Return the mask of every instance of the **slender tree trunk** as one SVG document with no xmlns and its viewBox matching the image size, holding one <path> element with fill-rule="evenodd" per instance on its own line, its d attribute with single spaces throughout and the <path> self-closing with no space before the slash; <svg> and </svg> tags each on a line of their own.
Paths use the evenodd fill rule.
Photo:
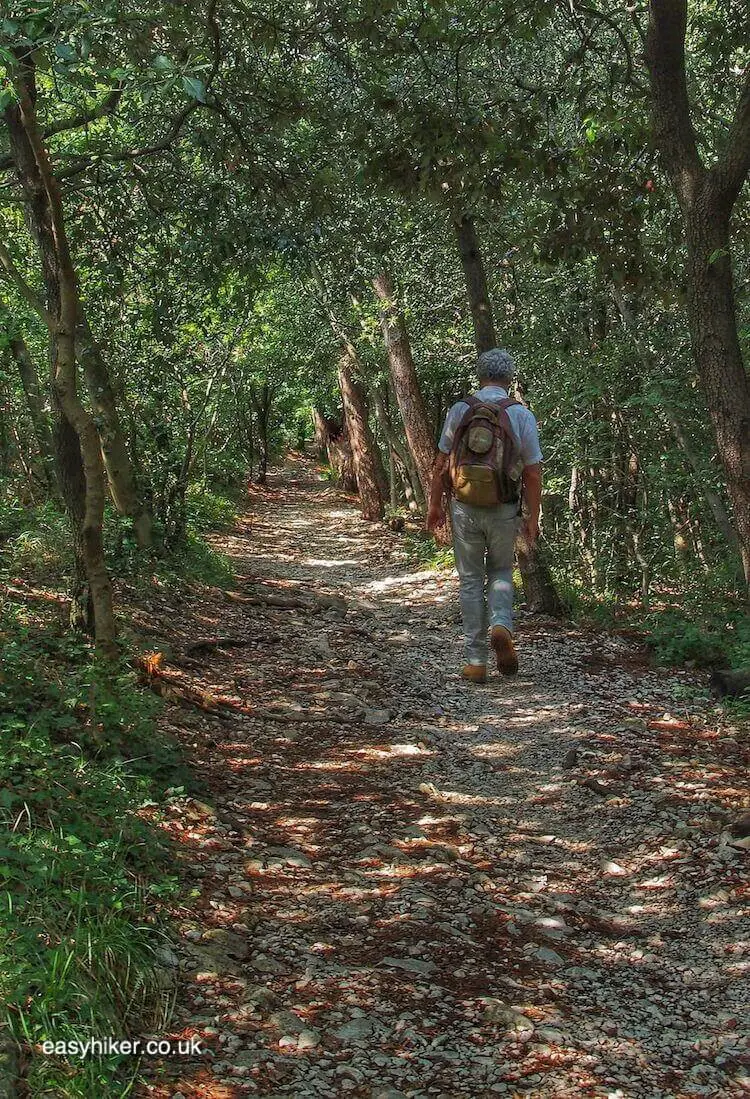
<svg viewBox="0 0 750 1099">
<path fill-rule="evenodd" d="M 83 539 L 83 530 L 86 512 L 86 483 L 79 437 L 64 414 L 57 395 L 53 392 L 53 404 L 56 414 L 53 420 L 53 441 L 58 482 L 72 533 L 74 557 L 74 574 L 71 589 L 71 601 L 70 622 L 74 629 L 90 632 L 94 630 L 94 614 L 87 577 Z"/>
<path fill-rule="evenodd" d="M 396 467 L 395 456 L 393 448 L 389 444 L 388 449 L 388 473 L 389 495 L 389 503 L 391 511 L 395 512 L 398 507 L 399 502 L 398 495 L 398 487 L 396 479 Z"/>
<path fill-rule="evenodd" d="M 474 219 L 470 214 L 463 213 L 453 218 L 453 223 L 466 285 L 467 295 L 472 316 L 476 349 L 478 354 L 496 347 L 496 337 L 493 313 L 487 282 L 485 268 L 476 231 Z"/>
<path fill-rule="evenodd" d="M 264 380 L 259 397 L 254 396 L 251 391 L 251 400 L 255 413 L 259 456 L 258 461 L 258 472 L 256 478 L 256 483 L 262 486 L 266 485 L 269 459 L 269 443 L 268 434 L 271 404 L 270 387 L 268 382 Z"/>
<path fill-rule="evenodd" d="M 690 548 L 684 533 L 684 526 L 679 517 L 675 503 L 668 489 L 665 492 L 666 508 L 671 530 L 674 555 L 681 573 L 685 576 L 690 573 Z"/>
<path fill-rule="evenodd" d="M 12 450 L 10 437 L 11 407 L 10 397 L 8 394 L 4 405 L 0 407 L 0 472 L 4 476 L 8 476 L 11 470 L 12 456 Z"/>
<path fill-rule="evenodd" d="M 17 336 L 10 339 L 9 346 L 11 354 L 16 364 L 40 457 L 44 480 L 48 491 L 52 495 L 56 495 L 57 489 L 54 465 L 54 445 L 48 415 L 46 411 L 37 369 L 26 344 L 22 337 Z"/>
<path fill-rule="evenodd" d="M 139 497 L 133 468 L 121 424 L 115 396 L 108 370 L 85 314 L 80 311 L 76 339 L 78 360 L 83 370 L 101 441 L 102 452 L 112 499 L 118 512 L 132 519 L 138 545 L 143 548 L 151 547 L 152 541 L 152 523 L 151 516 Z"/>
<path fill-rule="evenodd" d="M 93 610 L 94 630 L 98 650 L 105 656 L 114 656 L 116 635 L 111 584 L 104 557 L 102 528 L 105 498 L 105 475 L 96 425 L 82 404 L 77 393 L 75 338 L 78 316 L 78 292 L 76 275 L 70 253 L 60 192 L 36 117 L 36 90 L 33 64 L 26 51 L 19 51 L 12 74 L 12 83 L 19 102 L 7 107 L 5 112 L 15 164 L 28 201 L 28 212 L 40 251 L 47 290 L 52 356 L 52 387 L 63 416 L 77 436 L 85 483 L 85 507 L 79 530 L 81 551 Z"/>
<path fill-rule="evenodd" d="M 319 409 L 313 408 L 312 412 L 314 435 L 314 443 L 318 458 L 325 461 L 328 457 L 328 440 L 329 432 L 326 418 Z"/>
<path fill-rule="evenodd" d="M 428 420 L 417 377 L 408 333 L 403 315 L 396 301 L 392 281 L 389 274 L 383 271 L 372 281 L 380 306 L 381 325 L 397 402 L 401 415 L 409 449 L 413 457 L 424 497 L 428 497 L 437 450 L 431 426 Z"/>
<path fill-rule="evenodd" d="M 404 445 L 394 429 L 389 412 L 382 394 L 378 389 L 373 388 L 372 395 L 376 416 L 391 452 L 395 457 L 403 473 L 399 475 L 405 487 L 405 495 L 411 506 L 417 509 L 424 508 L 425 502 L 418 474 L 408 449 Z"/>
<path fill-rule="evenodd" d="M 344 348 L 341 353 L 338 364 L 338 377 L 347 432 L 351 444 L 353 465 L 364 519 L 379 520 L 383 518 L 384 504 L 378 474 L 375 442 L 370 428 L 364 396 L 353 374 L 350 350 Z"/>
<path fill-rule="evenodd" d="M 516 551 L 528 610 L 534 613 L 541 613 L 554 617 L 563 617 L 564 607 L 554 584 L 544 550 L 538 541 L 532 548 L 520 533 L 516 542 Z"/>
</svg>

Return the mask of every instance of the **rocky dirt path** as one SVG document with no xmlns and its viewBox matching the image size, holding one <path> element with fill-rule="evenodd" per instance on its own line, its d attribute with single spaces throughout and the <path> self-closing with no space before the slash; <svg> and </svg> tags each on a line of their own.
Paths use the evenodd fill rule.
<svg viewBox="0 0 750 1099">
<path fill-rule="evenodd" d="M 175 944 L 161 955 L 180 974 L 172 1036 L 201 1035 L 207 1052 L 199 1059 L 149 1066 L 139 1096 L 420 1097 L 736 1096 L 750 1094 L 748 1035 L 748 853 L 726 844 L 725 821 L 748 807 L 746 739 L 722 720 L 691 676 L 650 669 L 633 642 L 520 615 L 521 674 L 514 682 L 493 678 L 487 688 L 464 686 L 455 673 L 461 657 L 454 579 L 410 566 L 400 537 L 361 520 L 350 502 L 316 479 L 312 465 L 300 462 L 275 481 L 223 546 L 236 561 L 244 603 L 215 592 L 164 614 L 163 633 L 172 641 L 175 673 L 217 708 L 213 714 L 175 701 L 165 719 L 191 752 L 201 799 L 175 796 L 161 825 L 175 834 L 195 900 L 174 912 Z"/>
</svg>

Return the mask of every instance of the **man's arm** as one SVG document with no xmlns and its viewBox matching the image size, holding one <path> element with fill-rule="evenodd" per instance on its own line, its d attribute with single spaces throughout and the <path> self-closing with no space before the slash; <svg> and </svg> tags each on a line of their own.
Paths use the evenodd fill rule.
<svg viewBox="0 0 750 1099">
<path fill-rule="evenodd" d="M 446 511 L 444 499 L 446 488 L 446 475 L 449 463 L 449 455 L 439 451 L 433 467 L 426 523 L 426 529 L 431 532 L 442 526 L 446 519 Z"/>
<path fill-rule="evenodd" d="M 523 535 L 530 545 L 534 545 L 539 533 L 539 520 L 542 490 L 542 467 L 540 462 L 526 466 L 523 470 L 522 474 L 523 490 L 528 512 L 523 524 Z"/>
</svg>

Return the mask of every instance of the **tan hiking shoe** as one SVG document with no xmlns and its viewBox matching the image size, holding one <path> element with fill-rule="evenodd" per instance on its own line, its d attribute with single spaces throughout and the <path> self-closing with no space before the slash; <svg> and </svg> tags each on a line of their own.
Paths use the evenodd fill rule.
<svg viewBox="0 0 750 1099">
<path fill-rule="evenodd" d="M 492 627 L 490 641 L 491 647 L 495 653 L 498 672 L 505 676 L 512 676 L 518 673 L 518 659 L 512 635 L 506 627 L 499 625 Z"/>
<path fill-rule="evenodd" d="M 462 669 L 460 674 L 463 679 L 480 684 L 486 683 L 487 679 L 487 674 L 486 665 L 466 664 Z"/>
</svg>

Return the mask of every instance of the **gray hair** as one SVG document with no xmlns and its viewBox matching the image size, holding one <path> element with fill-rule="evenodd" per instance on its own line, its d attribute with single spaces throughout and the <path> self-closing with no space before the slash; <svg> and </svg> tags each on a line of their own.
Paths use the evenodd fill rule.
<svg viewBox="0 0 750 1099">
<path fill-rule="evenodd" d="M 479 354 L 477 361 L 477 372 L 479 377 L 494 380 L 511 380 L 515 373 L 515 362 L 509 352 L 503 349 L 492 349 Z"/>
</svg>

